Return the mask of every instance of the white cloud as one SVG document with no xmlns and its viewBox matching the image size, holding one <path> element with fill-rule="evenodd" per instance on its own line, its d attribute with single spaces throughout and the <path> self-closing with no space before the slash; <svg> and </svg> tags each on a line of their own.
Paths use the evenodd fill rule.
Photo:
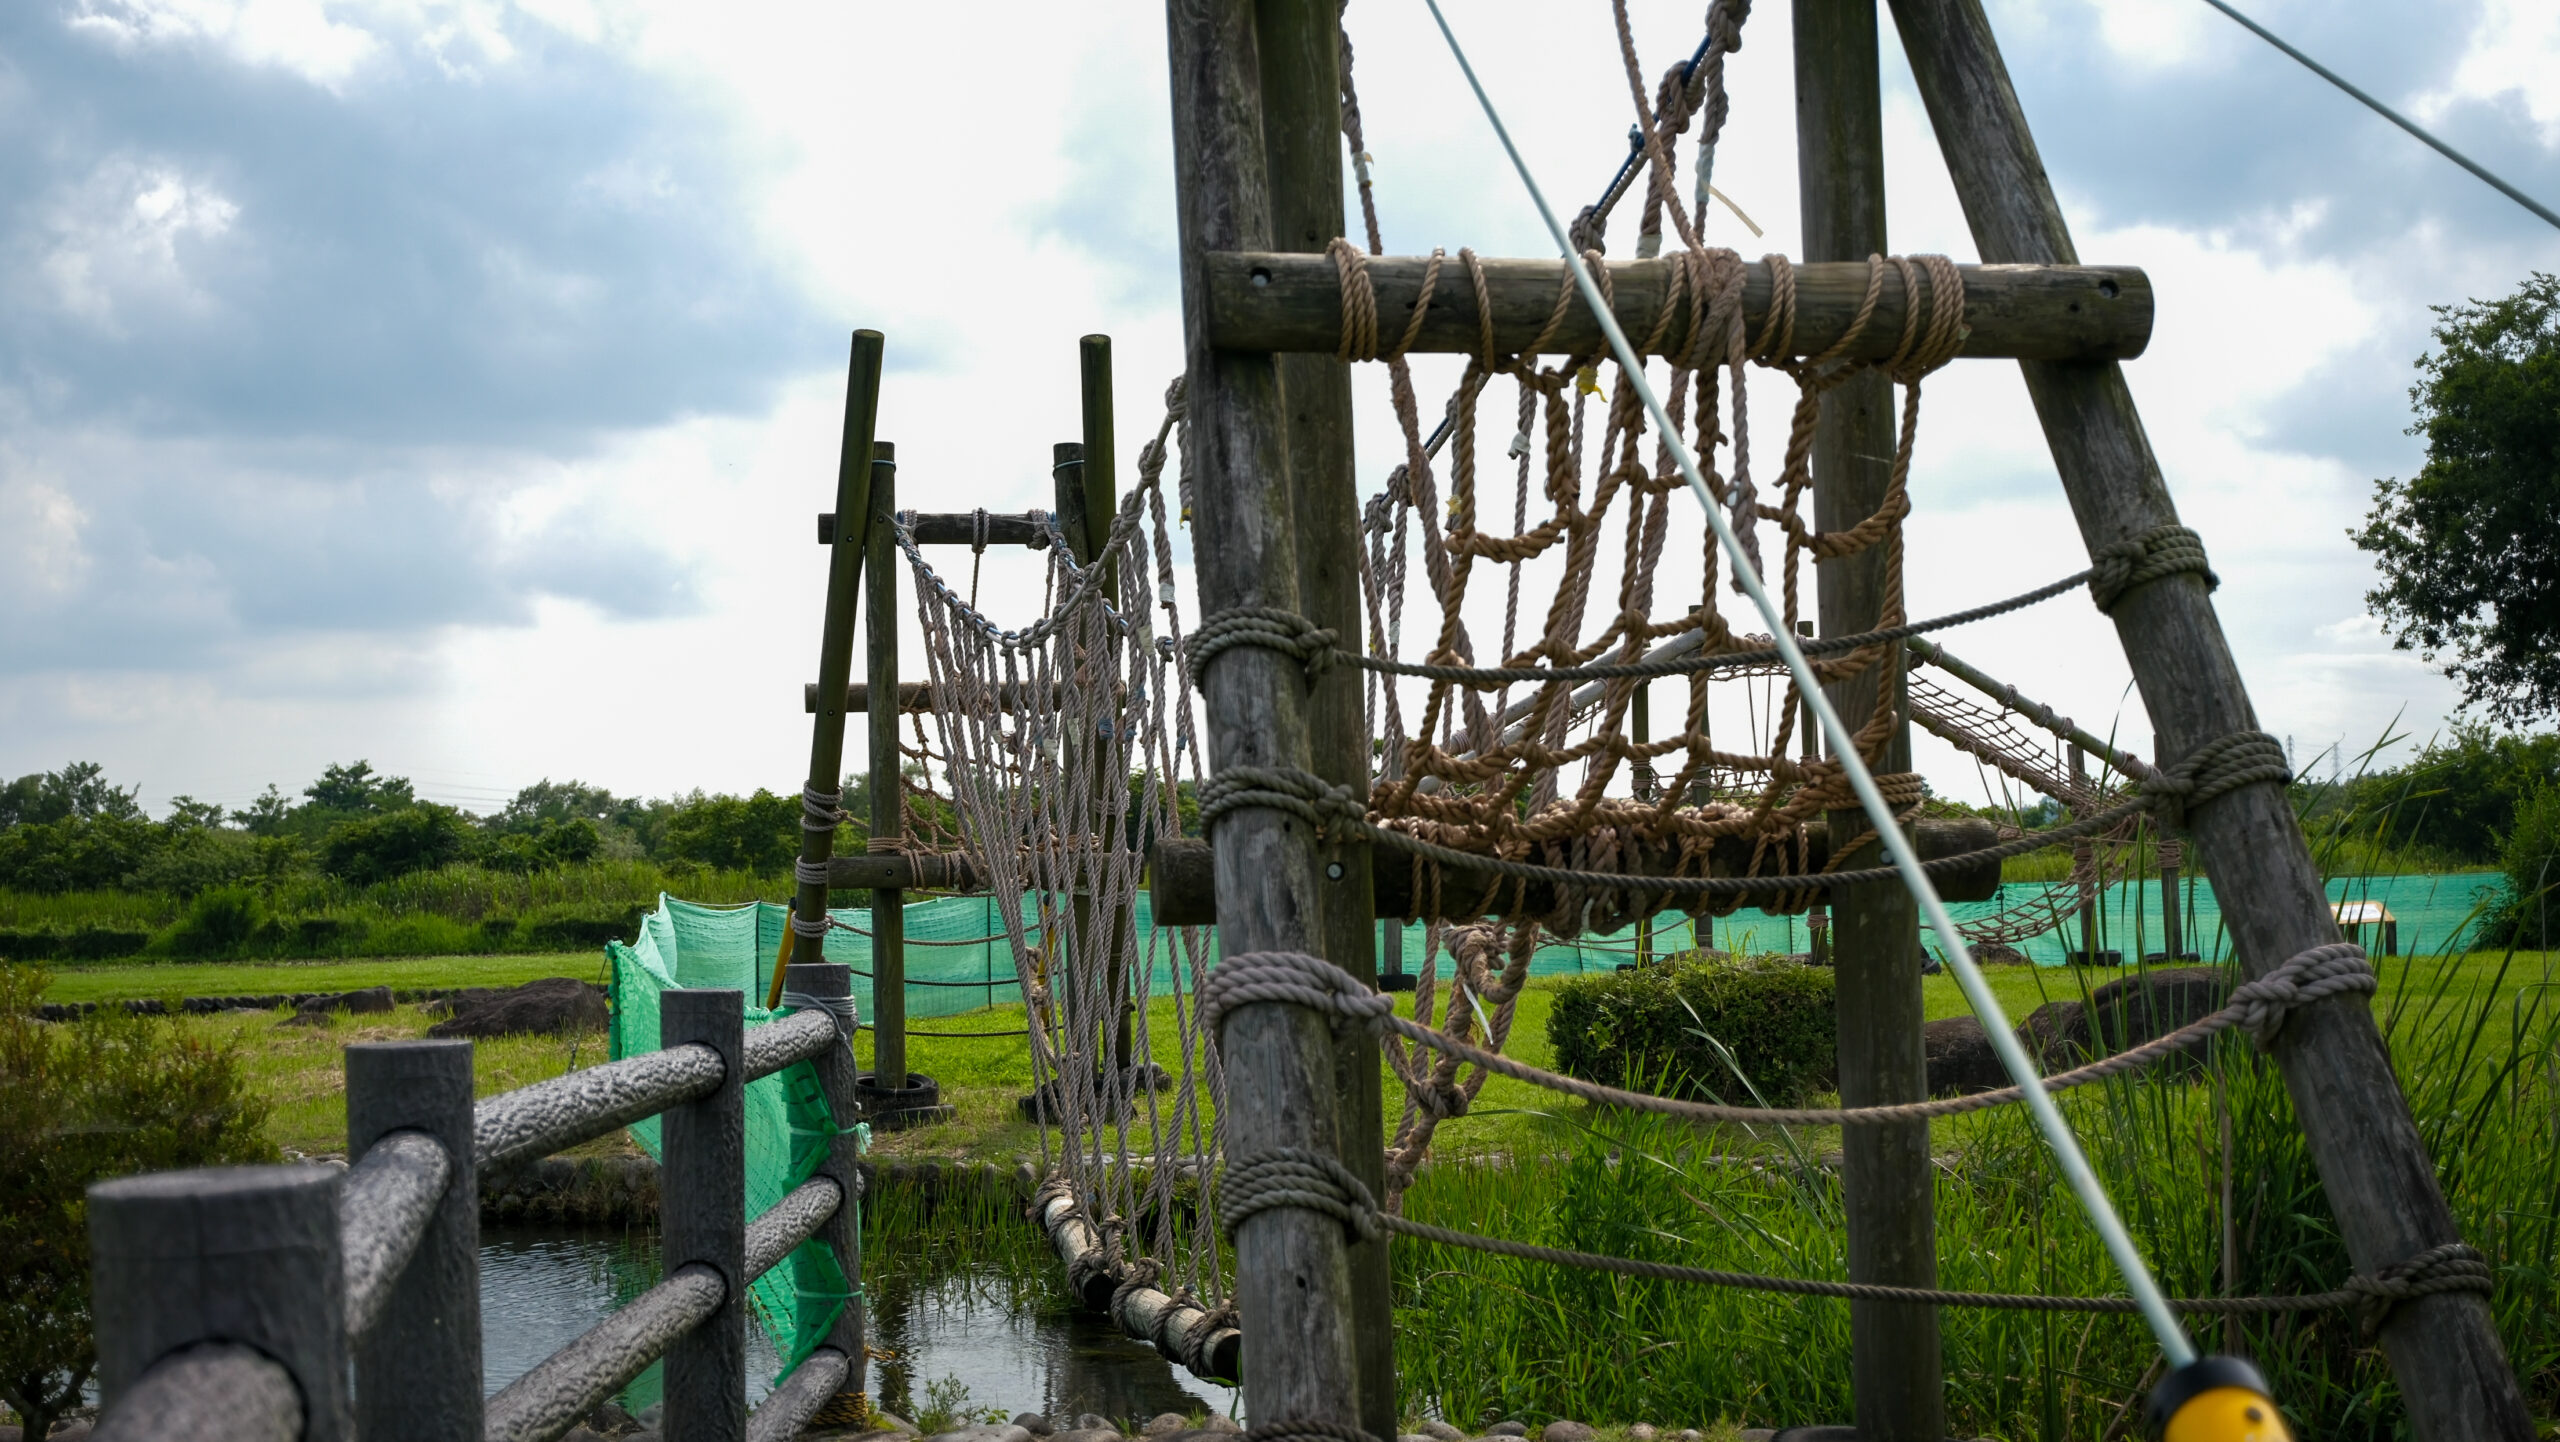
<svg viewBox="0 0 2560 1442">
<path fill-rule="evenodd" d="M 2560 9 L 2545 0 L 2486 0 L 2468 47 L 2448 86 L 2421 95 L 2411 107 L 2429 120 L 2444 113 L 2458 99 L 2513 100 L 2536 122 L 2544 148 L 2560 147 L 2560 88 L 2553 85 L 2553 77 L 2560 74 Z"/>
<path fill-rule="evenodd" d="M 343 23 L 330 13 L 357 7 L 318 0 L 83 0 L 70 24 L 128 47 L 211 44 L 244 64 L 280 67 L 331 90 L 345 84 L 381 46 L 376 35 L 359 25 Z"/>
<path fill-rule="evenodd" d="M 122 334 L 123 312 L 137 306 L 163 306 L 200 314 L 211 299 L 187 274 L 190 247 L 223 238 L 239 216 L 241 209 L 205 179 L 188 177 L 171 163 L 121 155 L 100 165 L 83 181 L 50 197 L 12 244 L 22 253 L 30 253 L 51 306 L 112 334 Z"/>
</svg>

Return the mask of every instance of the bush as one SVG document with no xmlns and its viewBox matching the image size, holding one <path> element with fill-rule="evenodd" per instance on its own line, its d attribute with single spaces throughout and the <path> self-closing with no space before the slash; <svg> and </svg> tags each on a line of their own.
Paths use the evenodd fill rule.
<svg viewBox="0 0 2560 1442">
<path fill-rule="evenodd" d="M 0 961 L 72 960 L 77 961 L 109 960 L 130 956 L 143 950 L 153 934 L 145 928 L 122 928 L 90 925 L 66 930 L 49 928 L 0 929 Z"/>
<path fill-rule="evenodd" d="M 2512 826 L 2503 840 L 2501 863 L 2508 881 L 2509 919 L 2516 945 L 2546 949 L 2560 939 L 2560 926 L 2550 925 L 2549 917 L 2560 910 L 2560 784 L 2547 783 L 2517 805 Z"/>
<path fill-rule="evenodd" d="M 644 911 L 630 910 L 617 913 L 554 917 L 525 923 L 521 930 L 528 948 L 535 951 L 576 951 L 598 949 L 613 941 L 628 941 L 636 935 Z"/>
<path fill-rule="evenodd" d="M 665 847 L 673 856 L 711 867 L 770 874 L 787 869 L 799 853 L 801 804 L 797 797 L 781 797 L 761 788 L 749 797 L 695 795 L 667 821 Z"/>
<path fill-rule="evenodd" d="M 267 1106 L 246 1084 L 238 1056 L 156 1020 L 108 1008 L 69 1026 L 38 1023 L 32 1013 L 48 979 L 39 970 L 0 967 L 0 1158 L 0 1279 L 0 1397 L 24 1420 L 27 1442 L 41 1442 L 58 1413 L 78 1401 L 97 1361 L 90 1323 L 85 1191 L 96 1182 L 136 1172 L 275 1160 L 275 1150 L 264 1134 Z"/>
<path fill-rule="evenodd" d="M 1693 953 L 1640 969 L 1590 974 L 1566 980 L 1556 994 L 1548 1025 L 1558 1067 L 1568 1075 L 1628 1089 L 1687 1096 L 1740 1096 L 1735 1067 L 1761 1095 L 1774 1103 L 1827 1087 L 1836 1070 L 1833 976 L 1827 969 Z M 1732 1054 L 1730 1067 L 1716 1044 Z"/>
<path fill-rule="evenodd" d="M 239 885 L 257 879 L 269 870 L 269 858 L 260 840 L 245 833 L 202 828 L 173 831 L 164 845 L 139 865 L 129 885 L 136 890 L 165 892 L 188 900 L 215 888 Z"/>
<path fill-rule="evenodd" d="M 330 874 L 354 885 L 363 886 L 433 869 L 464 858 L 474 839 L 470 823 L 455 809 L 431 803 L 421 803 L 331 827 L 322 845 L 323 866 Z"/>
<path fill-rule="evenodd" d="M 162 844 L 163 831 L 148 821 L 110 816 L 74 817 L 45 823 L 23 824 L 0 830 L 0 887 L 45 894 L 126 885 Z"/>
<path fill-rule="evenodd" d="M 186 912 L 168 931 L 161 946 L 171 954 L 190 957 L 216 957 L 237 954 L 259 935 L 265 910 L 256 892 L 240 886 L 209 890 L 196 897 Z"/>
</svg>

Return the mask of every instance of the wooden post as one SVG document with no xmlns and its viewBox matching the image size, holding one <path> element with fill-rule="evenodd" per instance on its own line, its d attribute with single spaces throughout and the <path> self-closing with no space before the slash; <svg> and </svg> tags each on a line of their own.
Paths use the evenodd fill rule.
<svg viewBox="0 0 2560 1442">
<path fill-rule="evenodd" d="M 2355 1269 L 2367 1275 L 2459 1237 L 2365 999 L 2349 993 L 2292 1012 L 2273 1047 Z M 2075 252 L 1979 0 L 1891 0 L 1905 48 L 1983 261 L 2002 263 L 2069 259 Z M 2178 519 L 2119 366 L 2112 362 L 2022 363 L 2022 370 L 2085 541 L 2094 552 Z M 2340 939 L 2317 872 L 2283 789 L 2259 783 L 2189 813 L 2245 972 L 2256 978 L 2310 947 Z M 2202 579 L 2189 573 L 2149 584 L 2119 599 L 2112 616 L 2168 766 L 2203 743 L 2258 724 Z M 2535 1432 L 2486 1303 L 2478 1293 L 2447 1292 L 2399 1305 L 2379 1334 L 2419 1438 L 2524 1440 Z"/>
<path fill-rule="evenodd" d="M 1877 19 L 1872 0 L 1798 0 L 1793 8 L 1800 188 L 1806 261 L 1848 261 L 1887 251 Z M 1917 903 L 1899 881 L 1831 889 L 1831 950 L 1835 969 L 1841 1101 L 1849 1107 L 1920 1101 L 1927 1096 Z M 1925 1288 L 1936 1286 L 1933 1179 L 1927 1121 L 1845 1129 L 1842 1153 L 1849 1275 L 1853 1281 Z M 1942 1359 L 1937 1312 L 1909 1304 L 1852 1302 L 1850 1331 L 1856 1431 L 1867 1442 L 1938 1442 L 1945 1434 Z M 1824 400 L 1812 450 L 1815 524 L 1825 531 L 1846 530 L 1871 514 L 1886 495 L 1895 440 L 1892 386 L 1882 374 L 1868 371 L 1831 390 Z M 1817 563 L 1820 628 L 1827 635 L 1855 634 L 1880 624 L 1888 557 L 1879 545 L 1857 555 Z M 1898 646 L 1875 669 L 1830 685 L 1828 698 L 1854 728 L 1878 705 L 1896 712 L 1890 737 L 1871 763 L 1878 772 L 1908 772 L 1911 756 Z M 1830 814 L 1831 835 L 1846 838 L 1866 828 L 1866 817 L 1853 807 Z M 1872 842 L 1843 863 L 1851 867 L 1880 864 L 1882 847 Z"/>
<path fill-rule="evenodd" d="M 355 1429 L 368 1442 L 479 1442 L 483 1429 L 478 1234 L 479 1194 L 474 1163 L 473 1044 L 466 1040 L 422 1040 L 350 1044 L 345 1052 L 349 1157 L 361 1159 L 376 1142 L 395 1131 L 421 1131 L 443 1146 L 450 1167 L 445 1193 L 407 1265 L 392 1286 L 374 1327 L 353 1341 Z"/>
<path fill-rule="evenodd" d="M 853 333 L 840 446 L 835 515 L 855 518 L 854 524 L 833 530 L 817 683 L 810 691 L 813 726 L 807 788 L 823 794 L 840 793 L 848 691 L 859 591 L 866 554 L 866 532 L 861 522 L 868 517 L 878 393 L 884 339 L 880 332 L 860 329 Z M 793 914 L 806 928 L 822 927 L 830 905 L 829 886 L 822 872 L 833 854 L 834 830 L 807 826 L 804 820 Z M 825 934 L 795 937 L 794 955 L 811 964 L 825 960 Z"/>
<path fill-rule="evenodd" d="M 836 1128 L 814 1173 L 836 1180 L 845 1198 L 823 1231 L 852 1292 L 823 1343 L 842 1351 L 848 1360 L 848 1372 L 836 1395 L 855 1398 L 864 1392 L 866 1367 L 866 1299 L 862 1288 L 860 1147 L 855 1128 L 859 1110 L 856 1064 L 849 1037 L 845 1045 L 830 1047 L 812 1061 Z M 787 988 L 818 999 L 852 997 L 851 969 L 842 963 L 792 964 L 786 971 Z M 826 1417 L 840 1411 L 833 1404 L 821 1404 L 817 1416 Z"/>
<path fill-rule="evenodd" d="M 2102 859 L 2095 840 L 2083 840 L 2073 844 L 2074 870 L 2086 872 L 2077 885 L 2077 913 L 2081 945 L 2081 964 L 2090 967 L 2099 965 L 2099 898 L 2096 881 Z M 2068 746 L 2068 764 L 2073 784 L 2086 794 L 2090 787 L 2085 751 L 2076 741 Z M 2075 820 L 2080 814 L 2080 807 L 2070 810 Z"/>
<path fill-rule="evenodd" d="M 2158 872 L 2158 887 L 2163 909 L 2163 954 L 2173 965 L 2184 957 L 2182 917 L 2180 913 L 2178 883 L 2183 861 L 2183 846 L 2178 840 L 2164 833 L 2159 836 L 2155 846 Z"/>
<path fill-rule="evenodd" d="M 1204 616 L 1253 605 L 1303 611 L 1287 420 L 1278 366 L 1270 353 L 1214 350 L 1207 341 L 1205 259 L 1211 251 L 1268 248 L 1275 239 L 1264 130 L 1265 77 L 1252 0 L 1172 0 L 1168 27 L 1190 422 L 1195 464 L 1194 534 Z M 1307 1421 L 1359 1426 L 1365 1410 L 1354 1335 L 1348 1250 L 1343 1223 L 1317 1210 L 1282 1206 L 1249 1216 L 1234 1235 L 1236 1296 L 1245 1333 L 1276 1341 L 1243 1349 L 1242 1380 L 1259 1425 Z M 1280 1149 L 1341 1154 L 1333 1028 L 1326 1014 L 1285 1001 L 1243 1004 L 1222 1016 L 1220 1041 L 1230 1097 L 1223 1117 L 1229 1165 Z M 1257 806 L 1228 811 L 1212 830 L 1222 950 L 1229 955 L 1272 950 L 1306 951 L 1321 944 L 1323 886 L 1312 828 L 1287 811 Z M 1213 768 L 1311 769 L 1308 684 L 1296 661 L 1257 647 L 1225 651 L 1200 676 Z M 1328 72 L 1305 71 L 1270 78 L 1320 92 Z M 1337 103 L 1326 94 L 1300 97 L 1300 104 Z"/>
<path fill-rule="evenodd" d="M 1078 557 L 1085 562 L 1103 554 L 1119 504 L 1116 482 L 1116 450 L 1111 340 L 1107 335 L 1090 334 L 1079 341 L 1083 538 Z M 1133 1029 L 1136 1022 L 1131 966 L 1135 950 L 1134 911 L 1118 911 L 1097 921 L 1106 967 L 1106 992 L 1113 1000 L 1114 1012 L 1109 1021 L 1109 1066 L 1123 1072 L 1135 1061 Z M 1128 798 L 1125 774 L 1104 774 L 1096 767 L 1093 823 L 1098 845 L 1136 847 L 1138 838 L 1126 834 Z M 1112 605 L 1120 605 L 1119 564 L 1115 557 L 1106 566 L 1104 586 Z M 1087 739 L 1087 744 L 1102 745 L 1097 737 Z"/>
<path fill-rule="evenodd" d="M 303 1442 L 343 1442 L 352 1436 L 348 1403 L 344 1279 L 337 1209 L 339 1174 L 315 1165 L 222 1168 L 152 1173 L 97 1184 L 87 1191 L 92 1263 L 92 1317 L 97 1346 L 103 1433 L 121 1433 L 115 1410 L 153 1368 L 182 1351 L 211 1343 L 251 1349 L 285 1369 L 300 1395 Z"/>
<path fill-rule="evenodd" d="M 1630 739 L 1639 744 L 1649 741 L 1649 683 L 1638 679 L 1633 690 L 1630 724 Z M 1635 934 L 1634 961 L 1640 968 L 1653 962 L 1654 913 L 1648 911 L 1636 921 Z M 1651 800 L 1649 795 L 1638 795 L 1638 800 Z M 1649 762 L 1645 762 L 1647 770 L 1643 775 L 1650 776 Z M 1658 235 L 1653 238 L 1658 247 Z"/>
<path fill-rule="evenodd" d="M 667 1109 L 661 1116 L 662 1276 L 699 1263 L 719 1271 L 727 1293 L 709 1319 L 671 1344 L 665 1356 L 663 1436 L 670 1442 L 739 1442 L 743 1438 L 746 1300 L 745 1262 L 743 992 L 729 989 L 679 989 L 660 994 L 662 1048 L 698 1043 L 718 1052 L 727 1070 L 720 1085 L 702 1097 Z"/>
<path fill-rule="evenodd" d="M 875 441 L 866 526 L 867 580 L 866 678 L 875 695 L 897 686 L 899 623 L 893 526 L 896 487 L 893 444 Z M 906 1053 L 902 889 L 874 888 L 871 906 L 874 1056 L 874 1087 L 893 1095 L 909 1088 L 910 1074 Z M 868 710 L 870 835 L 875 844 L 891 844 L 904 835 L 903 795 L 898 737 L 899 712 L 893 706 Z"/>
<path fill-rule="evenodd" d="M 1344 206 L 1340 0 L 1258 0 L 1255 10 L 1261 71 L 1262 134 L 1268 166 L 1272 250 L 1320 257 L 1347 230 Z M 1350 366 L 1328 352 L 1279 356 L 1301 613 L 1346 639 L 1362 635 L 1360 500 L 1356 473 Z M 1316 849 L 1317 905 L 1308 947 L 1372 990 L 1378 983 L 1371 847 L 1362 842 L 1330 841 Z M 1351 1304 L 1362 1426 L 1380 1439 L 1398 1435 L 1389 1243 L 1383 1237 L 1351 1247 Z M 1341 1163 L 1378 1197 L 1384 1196 L 1382 1061 L 1376 1036 L 1361 1030 L 1337 1039 L 1335 1101 L 1339 1114 Z M 1311 770 L 1325 781 L 1368 795 L 1373 763 L 1359 675 L 1351 666 L 1331 667 L 1307 692 Z"/>
</svg>

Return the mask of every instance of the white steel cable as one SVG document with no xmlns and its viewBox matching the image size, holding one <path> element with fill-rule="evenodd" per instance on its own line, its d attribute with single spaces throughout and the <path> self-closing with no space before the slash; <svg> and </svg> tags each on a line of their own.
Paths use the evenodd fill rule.
<svg viewBox="0 0 2560 1442">
<path fill-rule="evenodd" d="M 1436 0 L 1425 0 L 1459 67 L 1555 241 L 1625 375 L 1634 386 L 1734 568 L 1734 578 L 1760 612 L 1780 653 L 1889 855 L 1945 949 L 1946 957 L 1993 1048 L 2024 1094 L 2022 1099 L 2158 1342 L 2172 1371 L 2195 1360 L 2195 1350 L 2030 1060 L 1890 808 L 1881 796 L 1851 737 L 1745 555 L 1742 545 L 1700 474 L 1695 457 L 1666 413 L 1638 357 L 1544 196 Z"/>
</svg>

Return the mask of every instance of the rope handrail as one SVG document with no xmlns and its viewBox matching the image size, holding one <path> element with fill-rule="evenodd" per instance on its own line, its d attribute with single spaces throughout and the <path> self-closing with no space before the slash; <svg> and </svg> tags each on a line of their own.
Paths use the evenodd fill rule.
<svg viewBox="0 0 2560 1442">
<path fill-rule="evenodd" d="M 175 1436 L 212 1442 L 289 1442 L 303 1435 L 306 1416 L 300 1392 L 286 1367 L 250 1347 L 218 1342 L 185 1347 L 150 1367 L 99 1420 L 92 1434 L 103 1442 L 158 1442 Z"/>
<path fill-rule="evenodd" d="M 838 1025 L 824 1009 L 809 1009 L 745 1030 L 742 1046 L 742 1060 L 746 1080 L 751 1082 L 824 1052 L 838 1037 Z"/>
<path fill-rule="evenodd" d="M 817 1175 L 799 1185 L 747 1225 L 744 1244 L 745 1280 L 751 1282 L 764 1274 L 819 1230 L 844 1202 L 843 1188 L 832 1178 Z"/>
</svg>

